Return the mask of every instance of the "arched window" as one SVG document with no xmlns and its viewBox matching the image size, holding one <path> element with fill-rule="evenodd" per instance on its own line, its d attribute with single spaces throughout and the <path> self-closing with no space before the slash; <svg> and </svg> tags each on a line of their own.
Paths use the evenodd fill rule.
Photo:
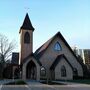
<svg viewBox="0 0 90 90">
<path fill-rule="evenodd" d="M 46 71 L 45 67 L 41 67 L 40 72 L 41 76 L 46 76 Z"/>
<path fill-rule="evenodd" d="M 26 44 L 30 43 L 30 36 L 28 32 L 26 32 L 24 36 L 24 43 L 28 43 Z"/>
<path fill-rule="evenodd" d="M 78 72 L 76 68 L 74 68 L 73 73 L 74 71 L 74 76 L 78 76 Z"/>
<path fill-rule="evenodd" d="M 66 70 L 65 66 L 62 66 L 61 69 L 61 77 L 66 77 Z"/>
<path fill-rule="evenodd" d="M 56 42 L 54 48 L 57 52 L 58 51 L 62 50 L 61 46 L 59 42 Z"/>
</svg>

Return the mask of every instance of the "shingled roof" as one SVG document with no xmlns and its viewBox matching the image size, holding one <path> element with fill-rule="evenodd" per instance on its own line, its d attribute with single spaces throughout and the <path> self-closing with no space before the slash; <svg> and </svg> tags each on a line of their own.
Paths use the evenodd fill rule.
<svg viewBox="0 0 90 90">
<path fill-rule="evenodd" d="M 40 66 L 42 65 L 35 55 L 33 54 L 35 53 L 32 53 L 30 54 L 25 58 L 21 64 L 24 64 L 27 60 L 28 59 L 31 57 L 35 58 L 35 59 Z"/>
<path fill-rule="evenodd" d="M 62 36 L 60 32 L 57 32 L 55 35 L 46 42 L 39 48 L 35 51 L 35 55 L 39 58 L 43 55 L 45 51 L 49 46 L 53 40 L 57 37 L 59 37 L 64 41 L 66 45 L 70 48 L 70 47 L 67 43 L 63 36 Z"/>
<path fill-rule="evenodd" d="M 71 52 L 78 62 L 81 64 L 81 65 L 83 69 L 83 65 L 82 64 L 77 57 L 69 45 L 64 38 L 60 32 L 57 32 L 54 36 L 41 46 L 40 48 L 35 51 L 35 55 L 39 60 L 41 57 L 45 52 L 49 46 L 53 41 L 56 37 L 59 37 L 65 44 Z"/>
<path fill-rule="evenodd" d="M 39 48 L 36 50 L 34 54 L 35 54 L 38 59 L 42 56 L 46 49 L 49 45 L 53 38 L 50 39 Z"/>
<path fill-rule="evenodd" d="M 28 14 L 29 13 L 27 13 L 24 20 L 23 25 L 22 24 L 21 29 L 28 30 L 34 30 L 34 29 L 31 22 L 29 17 Z"/>
<path fill-rule="evenodd" d="M 70 64 L 68 60 L 64 54 L 60 54 L 62 55 L 58 55 L 53 63 L 50 68 L 52 70 L 54 70 L 57 65 L 61 60 L 63 57 L 72 69 L 73 70 L 74 69 L 71 64 Z"/>
</svg>

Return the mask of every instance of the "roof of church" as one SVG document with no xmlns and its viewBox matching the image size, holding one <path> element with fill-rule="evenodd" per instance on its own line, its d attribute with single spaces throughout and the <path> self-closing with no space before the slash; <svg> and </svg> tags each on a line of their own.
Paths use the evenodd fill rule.
<svg viewBox="0 0 90 90">
<path fill-rule="evenodd" d="M 13 54 L 12 52 L 12 58 L 11 63 L 14 64 L 19 64 L 19 53 L 14 52 Z"/>
<path fill-rule="evenodd" d="M 71 49 L 70 47 L 64 38 L 61 34 L 60 32 L 57 32 L 55 35 L 46 42 L 39 48 L 35 51 L 36 57 L 37 55 L 39 59 L 42 55 L 43 55 L 45 51 L 49 46 L 51 43 L 55 38 L 55 37 L 59 37 L 63 40 L 66 45 L 67 46 Z"/>
<path fill-rule="evenodd" d="M 46 49 L 49 45 L 53 38 L 50 39 L 39 48 L 35 51 L 35 54 L 38 59 L 40 58 Z"/>
<path fill-rule="evenodd" d="M 39 48 L 35 51 L 35 54 L 38 59 L 42 58 L 41 57 L 47 49 L 52 42 L 56 37 L 60 37 L 65 44 L 74 56 L 76 59 L 81 65 L 82 66 L 83 66 L 81 62 L 80 62 L 75 54 L 69 45 L 64 38 L 60 32 L 57 32 L 54 36 L 45 43 Z"/>
<path fill-rule="evenodd" d="M 41 66 L 42 65 L 35 55 L 33 54 L 35 53 L 32 53 L 26 57 L 23 61 L 22 64 L 26 62 L 28 58 L 29 59 L 30 57 L 34 57 L 39 65 Z"/>
<path fill-rule="evenodd" d="M 27 13 L 24 20 L 23 25 L 22 24 L 21 29 L 28 30 L 34 30 L 34 29 L 30 20 L 28 13 Z"/>
<path fill-rule="evenodd" d="M 70 64 L 68 60 L 64 54 L 60 54 L 62 55 L 58 55 L 53 63 L 50 68 L 52 70 L 54 70 L 57 65 L 61 60 L 63 57 L 65 59 L 68 64 L 69 64 L 73 71 L 73 69 L 74 69 L 72 65 Z"/>
</svg>

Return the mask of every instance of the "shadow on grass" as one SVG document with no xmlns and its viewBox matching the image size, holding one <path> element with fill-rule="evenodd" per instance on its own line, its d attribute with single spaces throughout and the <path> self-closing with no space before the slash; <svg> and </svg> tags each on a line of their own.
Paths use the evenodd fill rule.
<svg viewBox="0 0 90 90">
<path fill-rule="evenodd" d="M 40 83 L 44 84 L 53 85 L 65 85 L 67 84 L 56 82 L 50 81 L 49 80 L 47 84 L 47 81 L 41 81 Z"/>
<path fill-rule="evenodd" d="M 26 85 L 27 83 L 25 81 L 21 80 L 12 82 L 10 82 L 3 85 Z"/>
<path fill-rule="evenodd" d="M 67 82 L 79 83 L 86 84 L 90 84 L 90 79 L 80 79 L 78 80 L 68 80 Z"/>
</svg>

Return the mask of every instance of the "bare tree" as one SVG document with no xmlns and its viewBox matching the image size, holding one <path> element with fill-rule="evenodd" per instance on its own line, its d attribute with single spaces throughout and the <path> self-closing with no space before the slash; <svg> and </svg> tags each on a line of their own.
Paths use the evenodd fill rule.
<svg viewBox="0 0 90 90">
<path fill-rule="evenodd" d="M 6 61 L 10 60 L 11 54 L 12 56 L 12 51 L 15 49 L 16 45 L 14 41 L 9 42 L 8 38 L 4 35 L 0 34 L 0 52 L 1 60 L 2 62 L 6 62 Z"/>
</svg>

